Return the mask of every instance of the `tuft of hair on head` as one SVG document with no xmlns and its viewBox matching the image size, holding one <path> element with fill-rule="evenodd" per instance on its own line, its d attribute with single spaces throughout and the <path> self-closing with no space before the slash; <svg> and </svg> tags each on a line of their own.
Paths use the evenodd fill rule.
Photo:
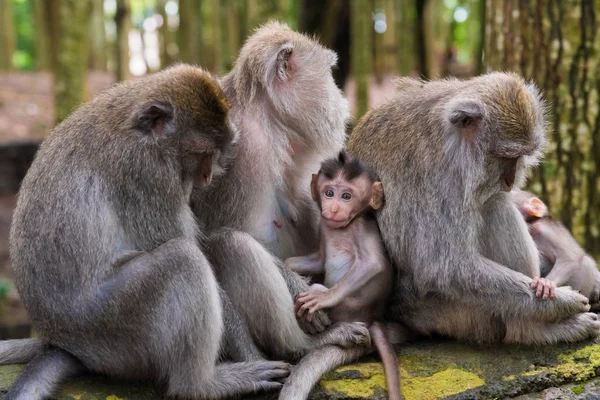
<svg viewBox="0 0 600 400">
<path fill-rule="evenodd" d="M 375 182 L 378 180 L 376 173 L 359 159 L 355 157 L 351 157 L 343 148 L 338 154 L 338 156 L 333 158 L 328 159 L 322 162 L 319 173 L 329 179 L 333 179 L 337 176 L 341 174 L 344 179 L 350 181 L 362 175 L 366 175 L 371 182 Z"/>
</svg>

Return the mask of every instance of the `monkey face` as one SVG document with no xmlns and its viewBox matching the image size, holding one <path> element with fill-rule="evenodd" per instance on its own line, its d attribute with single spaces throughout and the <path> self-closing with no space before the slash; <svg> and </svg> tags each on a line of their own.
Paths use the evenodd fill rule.
<svg viewBox="0 0 600 400">
<path fill-rule="evenodd" d="M 321 206 L 321 214 L 325 224 L 332 229 L 338 229 L 346 227 L 358 214 L 369 207 L 372 202 L 373 194 L 373 185 L 366 176 L 362 175 L 348 182 L 340 173 L 334 180 L 328 179 L 324 176 L 320 176 L 317 180 L 319 201 Z"/>
</svg>

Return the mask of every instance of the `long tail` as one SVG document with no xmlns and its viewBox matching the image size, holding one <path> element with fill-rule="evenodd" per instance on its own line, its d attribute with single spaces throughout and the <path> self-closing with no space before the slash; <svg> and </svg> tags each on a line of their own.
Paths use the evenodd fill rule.
<svg viewBox="0 0 600 400">
<path fill-rule="evenodd" d="M 388 388 L 389 400 L 401 400 L 403 397 L 400 387 L 400 379 L 397 361 L 394 350 L 387 337 L 382 326 L 379 322 L 374 322 L 369 328 L 371 338 L 377 349 L 383 362 L 387 386 Z"/>
<path fill-rule="evenodd" d="M 42 344 L 39 339 L 25 339 L 3 340 L 0 341 L 0 365 L 15 364 L 26 363 L 32 360 L 42 348 Z"/>
<path fill-rule="evenodd" d="M 75 376 L 81 373 L 85 370 L 84 366 L 75 358 L 69 354 L 59 349 L 47 347 L 41 350 L 25 368 L 13 384 L 2 400 L 42 400 L 51 396 L 59 384 L 69 377 Z"/>
<path fill-rule="evenodd" d="M 343 348 L 333 345 L 329 345 L 311 350 L 300 362 L 294 369 L 291 374 L 287 379 L 280 393 L 279 400 L 303 400 L 307 399 L 312 389 L 319 381 L 322 375 L 340 366 L 354 361 L 363 355 L 369 352 L 369 347 Z"/>
</svg>

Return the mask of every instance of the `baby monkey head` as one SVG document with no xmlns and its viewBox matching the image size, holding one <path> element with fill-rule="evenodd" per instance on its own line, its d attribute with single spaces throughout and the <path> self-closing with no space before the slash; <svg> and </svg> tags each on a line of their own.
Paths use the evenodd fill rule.
<svg viewBox="0 0 600 400">
<path fill-rule="evenodd" d="M 356 217 L 365 213 L 369 213 L 380 208 L 383 202 L 383 187 L 373 171 L 364 165 L 359 159 L 350 157 L 343 149 L 336 158 L 332 158 L 324 161 L 318 174 L 312 174 L 311 188 L 312 198 L 319 206 L 323 220 L 330 229 L 338 229 L 347 227 Z"/>
<path fill-rule="evenodd" d="M 522 215 L 526 222 L 530 223 L 542 218 L 549 216 L 548 208 L 545 203 L 531 192 L 519 190 L 512 190 L 510 194 L 514 203 L 518 210 Z"/>
</svg>

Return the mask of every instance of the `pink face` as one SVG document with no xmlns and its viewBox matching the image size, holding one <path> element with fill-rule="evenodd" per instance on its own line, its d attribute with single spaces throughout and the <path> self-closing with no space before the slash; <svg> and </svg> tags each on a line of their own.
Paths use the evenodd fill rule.
<svg viewBox="0 0 600 400">
<path fill-rule="evenodd" d="M 358 213 L 370 205 L 372 198 L 372 184 L 366 177 L 360 176 L 351 181 L 347 181 L 340 173 L 335 179 L 330 180 L 323 176 L 319 176 L 318 183 L 318 192 L 321 204 L 322 216 L 326 225 L 332 229 L 338 229 L 347 226 Z"/>
</svg>

